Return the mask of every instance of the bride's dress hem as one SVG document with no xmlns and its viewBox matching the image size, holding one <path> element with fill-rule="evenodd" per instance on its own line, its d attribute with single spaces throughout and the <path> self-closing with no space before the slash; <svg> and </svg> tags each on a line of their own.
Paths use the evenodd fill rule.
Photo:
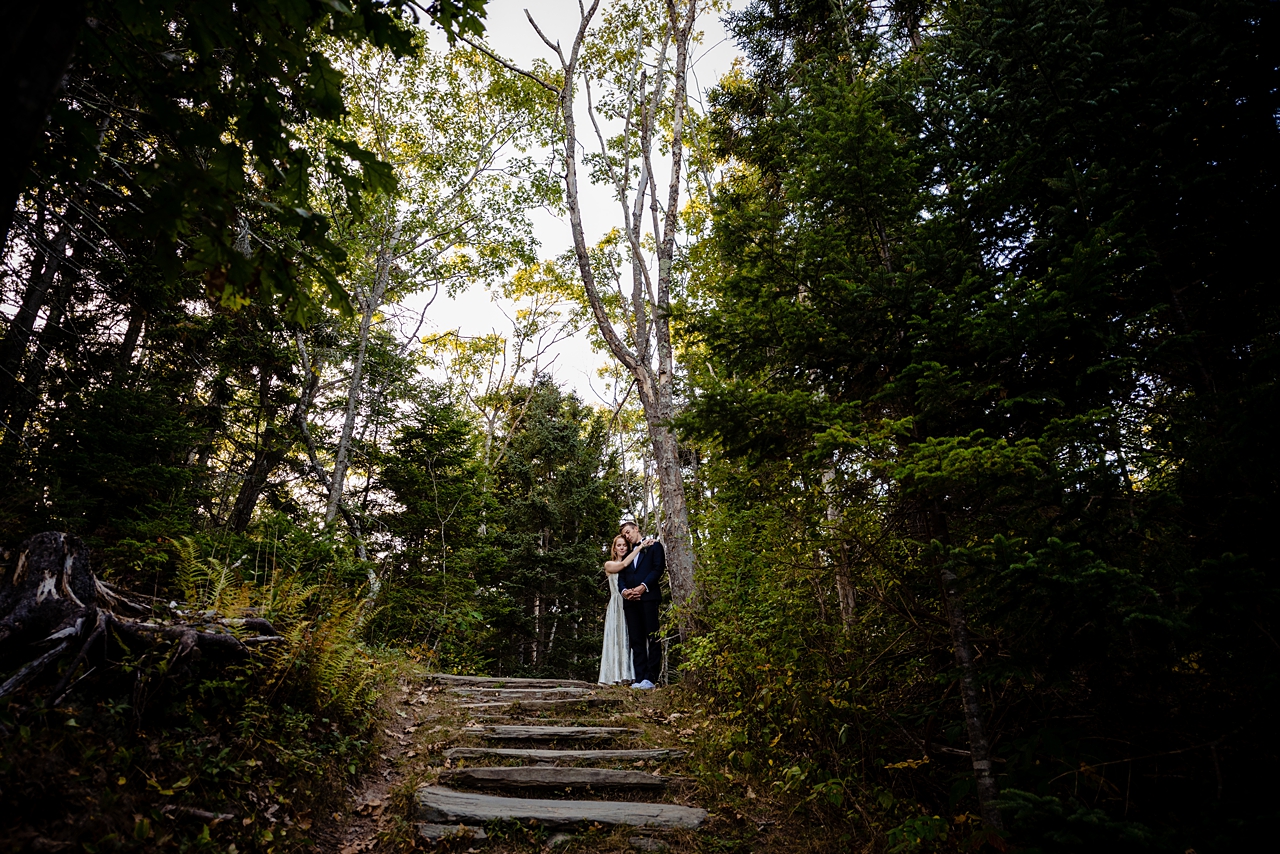
<svg viewBox="0 0 1280 854">
<path fill-rule="evenodd" d="M 623 601 L 618 585 L 618 574 L 609 574 L 610 598 L 607 608 L 604 637 L 598 683 L 607 685 L 628 684 L 634 681 L 634 676 L 623 609 Z"/>
</svg>

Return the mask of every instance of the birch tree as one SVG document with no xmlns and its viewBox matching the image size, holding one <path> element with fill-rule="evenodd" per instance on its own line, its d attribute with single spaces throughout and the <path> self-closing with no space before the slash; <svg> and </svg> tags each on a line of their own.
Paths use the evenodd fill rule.
<svg viewBox="0 0 1280 854">
<path fill-rule="evenodd" d="M 678 442 L 670 427 L 677 405 L 675 350 L 669 325 L 679 248 L 682 194 L 689 188 L 686 175 L 689 62 L 699 10 L 698 0 L 614 4 L 602 13 L 600 0 L 581 7 L 577 29 L 567 47 L 551 36 L 527 9 L 526 16 L 536 35 L 553 54 L 560 68 L 524 70 L 486 50 L 496 62 L 525 75 L 555 97 L 561 177 L 583 297 L 607 349 L 634 378 L 644 413 L 658 476 L 669 577 L 675 603 L 685 606 L 692 596 L 694 562 Z M 590 243 L 584 227 L 582 173 L 590 182 L 608 186 L 618 206 L 618 228 L 604 240 L 621 248 L 622 270 L 605 263 L 609 255 Z M 585 115 L 587 130 L 580 134 L 579 119 Z"/>
<path fill-rule="evenodd" d="M 361 414 L 381 391 L 366 374 L 371 335 L 379 323 L 394 326 L 402 338 L 401 355 L 408 358 L 416 349 L 429 305 L 441 288 L 452 291 L 503 276 L 512 266 L 532 263 L 536 245 L 525 211 L 547 199 L 546 183 L 521 181 L 514 176 L 533 171 L 527 150 L 539 139 L 540 126 L 529 121 L 531 97 L 539 97 L 529 80 L 492 65 L 470 50 L 435 52 L 425 48 L 408 62 L 387 52 L 368 49 L 346 52 L 335 59 L 348 84 L 349 119 L 343 129 L 348 138 L 375 153 L 394 170 L 397 191 L 372 201 L 370 214 L 363 218 L 343 217 L 341 187 L 326 188 L 351 261 L 347 284 L 358 306 L 345 346 L 314 354 L 310 369 L 319 371 L 325 359 L 339 375 L 327 404 L 340 415 L 332 441 L 330 465 L 313 459 L 312 467 L 325 492 L 325 523 L 331 524 L 340 511 L 352 475 Z M 355 538 L 361 538 L 355 518 L 344 513 Z M 418 311 L 409 311 L 408 301 L 424 303 Z"/>
</svg>

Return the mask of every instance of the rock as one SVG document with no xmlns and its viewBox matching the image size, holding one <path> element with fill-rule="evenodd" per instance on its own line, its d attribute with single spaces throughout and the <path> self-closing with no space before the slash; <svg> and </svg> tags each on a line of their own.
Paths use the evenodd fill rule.
<svg viewBox="0 0 1280 854">
<path fill-rule="evenodd" d="M 446 750 L 443 755 L 448 759 L 491 757 L 535 760 L 536 761 L 626 761 L 671 759 L 682 758 L 686 753 L 681 749 L 592 750 L 513 749 L 509 748 L 469 747 L 454 747 Z"/>
<path fill-rule="evenodd" d="M 648 837 L 638 836 L 629 838 L 629 842 L 633 848 L 640 851 L 653 852 L 664 852 L 669 850 L 669 846 L 660 840 Z"/>
<path fill-rule="evenodd" d="M 486 788 L 663 788 L 668 784 L 669 778 L 632 770 L 617 770 L 543 765 L 520 767 L 469 767 L 444 771 L 440 776 L 441 783 Z"/>
<path fill-rule="evenodd" d="M 514 726 L 492 725 L 479 727 L 470 727 L 464 730 L 467 734 L 476 735 L 492 740 L 542 740 L 546 741 L 565 740 L 597 740 L 608 739 L 617 740 L 643 735 L 642 730 L 619 727 L 532 726 Z"/>
<path fill-rule="evenodd" d="M 634 827 L 697 829 L 706 822 L 706 810 L 670 804 L 617 801 L 589 801 L 545 800 L 501 797 L 460 792 L 441 787 L 422 786 L 416 794 L 417 816 L 421 821 L 480 824 L 494 820 L 508 820 L 554 827 L 578 824 L 628 825 Z"/>
</svg>

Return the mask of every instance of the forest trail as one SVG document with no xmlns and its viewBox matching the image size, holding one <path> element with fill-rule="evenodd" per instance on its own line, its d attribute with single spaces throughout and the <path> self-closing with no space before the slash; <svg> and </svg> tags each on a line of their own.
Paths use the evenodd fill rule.
<svg viewBox="0 0 1280 854">
<path fill-rule="evenodd" d="M 560 852 L 692 851 L 695 833 L 708 819 L 707 811 L 692 803 L 693 784 L 679 775 L 689 732 L 674 725 L 683 715 L 666 709 L 662 690 L 644 692 L 567 680 L 508 679 L 425 674 L 400 679 L 393 693 L 384 699 L 375 764 L 351 793 L 347 813 L 334 813 L 330 830 L 318 834 L 318 850 L 333 854 L 419 850 L 510 852 L 553 849 Z"/>
</svg>

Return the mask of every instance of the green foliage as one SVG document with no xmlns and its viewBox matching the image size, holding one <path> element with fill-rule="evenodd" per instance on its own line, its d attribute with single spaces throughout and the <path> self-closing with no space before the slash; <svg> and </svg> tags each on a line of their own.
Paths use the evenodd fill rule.
<svg viewBox="0 0 1280 854">
<path fill-rule="evenodd" d="M 607 587 L 601 567 L 619 518 L 617 461 L 607 448 L 608 428 L 606 420 L 542 376 L 529 387 L 514 389 L 515 410 L 524 414 L 506 439 L 506 452 L 493 473 L 492 509 L 486 519 L 487 534 L 482 547 L 470 556 L 471 570 L 481 591 L 476 598 L 486 631 L 477 642 L 490 658 L 497 672 L 514 675 L 565 676 L 592 680 L 598 673 Z"/>
<path fill-rule="evenodd" d="M 841 778 L 865 797 L 880 786 L 936 815 L 973 808 L 971 777 L 955 752 L 968 746 L 940 581 L 954 574 L 978 660 L 979 699 L 1004 788 L 1035 793 L 1007 810 L 1015 843 L 1199 850 L 1227 813 L 1240 845 L 1266 822 L 1248 745 L 1267 740 L 1254 722 L 1275 700 L 1274 664 L 1264 657 L 1276 593 L 1270 517 L 1275 504 L 1275 443 L 1262 437 L 1278 411 L 1274 365 L 1280 309 L 1259 225 L 1275 202 L 1278 133 L 1261 88 L 1274 84 L 1275 44 L 1262 48 L 1272 11 L 1256 3 L 1202 4 L 1186 9 L 1097 2 L 971 2 L 893 8 L 884 22 L 857 4 L 753 3 L 733 20 L 749 59 L 715 94 L 714 132 L 731 173 L 716 201 L 714 253 L 685 310 L 696 399 L 682 424 L 711 456 L 697 476 L 705 631 L 689 661 L 716 704 L 742 722 L 727 749 L 798 790 Z M 1234 774 L 1240 787 L 1210 808 L 1198 782 Z M 894 846 L 928 836 L 900 815 Z"/>
<path fill-rule="evenodd" d="M 288 851 L 309 849 L 311 823 L 345 799 L 344 783 L 354 778 L 367 756 L 373 707 L 383 687 L 383 666 L 360 645 L 360 603 L 300 580 L 295 571 L 209 557 L 193 539 L 174 542 L 174 576 L 186 595 L 173 617 L 210 612 L 229 617 L 264 616 L 281 630 L 282 641 L 253 647 L 249 658 L 239 662 L 180 655 L 176 644 L 134 648 L 112 640 L 109 659 L 85 675 L 61 707 L 49 708 L 41 696 L 11 698 L 0 711 L 0 722 L 12 733 L 0 762 L 6 781 L 6 801 L 23 823 L 12 826 L 19 840 L 35 829 L 92 850 L 197 850 Z M 174 819 L 173 807 L 236 813 L 238 820 L 212 826 Z M 85 802 L 99 805 L 92 811 L 78 808 Z"/>
<path fill-rule="evenodd" d="M 232 618 L 258 613 L 282 629 L 282 642 L 266 647 L 255 673 L 263 681 L 268 694 L 285 702 L 320 712 L 335 720 L 366 726 L 376 698 L 377 669 L 370 655 L 361 648 L 363 602 L 336 592 L 332 587 L 306 583 L 293 571 L 277 563 L 255 583 L 245 579 L 240 562 L 231 565 L 214 557 L 198 557 L 196 542 L 188 538 L 176 544 L 176 578 L 189 607 L 196 611 L 211 611 Z"/>
<path fill-rule="evenodd" d="M 1010 789 L 1002 793 L 1002 808 L 1009 812 L 1031 846 L 1027 851 L 1077 851 L 1087 847 L 1107 847 L 1118 843 L 1131 850 L 1149 849 L 1154 841 L 1152 832 L 1142 824 L 1117 820 L 1102 810 L 1090 807 L 1073 798 L 1063 799 L 1052 796 L 1038 796 L 1029 792 Z"/>
<path fill-rule="evenodd" d="M 532 386 L 509 389 L 510 400 L 500 408 L 514 416 L 501 433 L 482 439 L 458 407 L 438 395 L 417 421 L 403 425 L 382 460 L 383 483 L 397 501 L 380 522 L 396 544 L 393 567 L 385 574 L 377 612 L 370 618 L 369 635 L 382 642 L 410 644 L 433 665 L 448 671 L 593 677 L 598 671 L 604 596 L 601 562 L 618 517 L 616 464 L 606 449 L 607 423 L 543 377 Z M 482 465 L 481 441 L 503 446 L 502 456 L 490 471 Z"/>
<path fill-rule="evenodd" d="M 346 190 L 347 205 L 359 211 L 366 191 L 385 192 L 394 187 L 394 174 L 369 150 L 339 139 L 326 146 L 308 145 L 297 132 L 307 121 L 334 121 L 346 112 L 344 76 L 318 46 L 324 40 L 372 46 L 406 58 L 416 52 L 408 17 L 418 18 L 415 4 L 361 0 L 352 4 L 315 0 L 278 4 L 104 1 L 91 3 L 64 97 L 56 104 L 31 190 L 76 195 L 90 182 L 131 202 L 104 213 L 104 225 L 118 242 L 147 241 L 154 245 L 153 263 L 169 277 L 185 269 L 200 274 L 210 298 L 229 308 L 279 299 L 287 317 L 313 320 L 322 305 L 350 313 L 348 297 L 336 278 L 348 256 L 328 235 L 330 223 L 314 210 L 311 173 L 325 173 Z M 483 31 L 484 0 L 431 3 L 426 12 L 454 39 L 459 32 L 476 36 Z"/>
</svg>

